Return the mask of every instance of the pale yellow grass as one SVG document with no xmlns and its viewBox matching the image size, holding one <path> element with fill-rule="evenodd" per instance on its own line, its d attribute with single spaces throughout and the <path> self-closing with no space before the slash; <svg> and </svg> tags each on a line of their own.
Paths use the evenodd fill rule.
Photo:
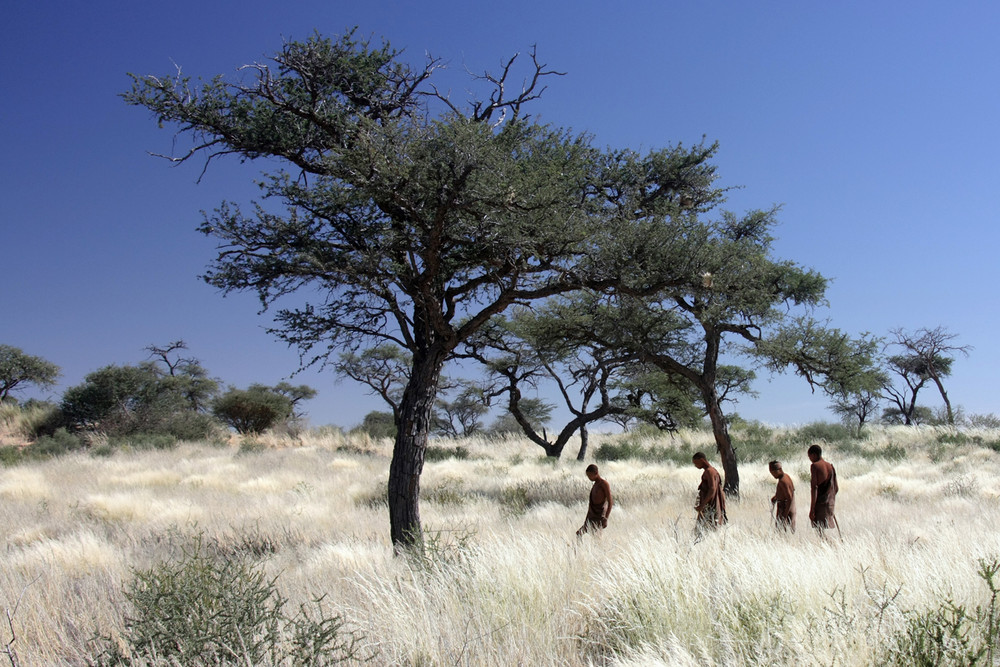
<svg viewBox="0 0 1000 667">
<path fill-rule="evenodd" d="M 382 665 L 636 665 L 877 664 L 891 638 L 903 628 L 904 610 L 933 608 L 945 596 L 969 605 L 983 602 L 986 589 L 976 575 L 977 559 L 1000 556 L 1000 454 L 971 446 L 954 447 L 936 462 L 928 459 L 927 435 L 915 439 L 910 431 L 875 431 L 867 447 L 901 445 L 912 451 L 902 462 L 872 461 L 828 453 L 840 473 L 842 534 L 821 538 L 808 527 L 808 462 L 804 456 L 784 462 L 798 490 L 799 532 L 779 535 L 771 529 L 768 500 L 775 486 L 762 461 L 741 465 L 742 500 L 730 504 L 728 527 L 695 542 L 692 506 L 700 472 L 692 467 L 627 461 L 600 464 L 618 500 L 608 528 L 599 538 L 576 539 L 589 488 L 582 464 L 568 458 L 556 464 L 543 461 L 538 449 L 519 439 L 461 441 L 471 458 L 427 462 L 422 480 L 422 519 L 431 543 L 427 564 L 392 556 L 384 498 L 391 442 L 304 435 L 251 454 L 199 445 L 101 459 L 79 454 L 0 471 L 0 534 L 5 542 L 0 584 L 0 606 L 11 608 L 23 593 L 16 618 L 17 648 L 24 665 L 80 665 L 89 656 L 88 638 L 121 627 L 123 591 L 133 569 L 147 567 L 170 553 L 167 545 L 199 535 L 231 549 L 266 546 L 263 562 L 293 606 L 324 594 L 326 608 L 343 614 Z M 684 434 L 683 446 L 711 451 L 703 433 Z"/>
</svg>

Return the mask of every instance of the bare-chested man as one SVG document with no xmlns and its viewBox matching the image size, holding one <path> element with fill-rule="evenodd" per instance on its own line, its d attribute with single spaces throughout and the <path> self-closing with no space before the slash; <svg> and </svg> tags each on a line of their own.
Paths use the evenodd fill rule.
<svg viewBox="0 0 1000 667">
<path fill-rule="evenodd" d="M 698 488 L 698 503 L 695 507 L 697 513 L 697 525 L 698 529 L 707 528 L 715 528 L 727 522 L 724 491 L 720 474 L 708 461 L 704 453 L 698 452 L 692 457 L 693 465 L 703 471 L 700 484 Z"/>
<path fill-rule="evenodd" d="M 809 518 L 815 528 L 822 534 L 825 529 L 836 527 L 837 523 L 835 515 L 835 499 L 839 489 L 836 473 L 834 466 L 822 458 L 822 448 L 818 445 L 813 445 L 806 451 L 811 462 L 810 470 L 811 478 L 811 494 Z"/>
<path fill-rule="evenodd" d="M 775 524 L 778 529 L 783 530 L 795 531 L 795 525 L 796 511 L 794 497 L 794 485 L 791 477 L 783 472 L 781 461 L 774 460 L 769 463 L 769 473 L 777 480 L 776 491 L 770 502 L 775 508 Z"/>
<path fill-rule="evenodd" d="M 577 532 L 578 537 L 592 531 L 596 532 L 606 527 L 608 518 L 614 503 L 609 484 L 605 479 L 600 476 L 598 466 L 591 464 L 586 469 L 586 475 L 593 483 L 589 498 L 589 504 L 584 524 Z"/>
</svg>

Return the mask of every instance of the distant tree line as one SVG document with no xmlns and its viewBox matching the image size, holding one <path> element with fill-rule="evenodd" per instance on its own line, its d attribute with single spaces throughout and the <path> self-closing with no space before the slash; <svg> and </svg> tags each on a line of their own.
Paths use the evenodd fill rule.
<svg viewBox="0 0 1000 667">
<path fill-rule="evenodd" d="M 195 357 L 183 356 L 188 347 L 182 339 L 163 346 L 151 345 L 144 349 L 149 353 L 148 360 L 132 365 L 109 365 L 88 374 L 81 384 L 68 388 L 57 403 L 49 405 L 45 417 L 36 422 L 33 435 L 52 445 L 53 438 L 63 448 L 83 446 L 97 438 L 113 444 L 123 442 L 171 443 L 180 440 L 215 439 L 228 428 L 245 435 L 256 435 L 275 428 L 294 429 L 302 419 L 301 403 L 315 396 L 316 391 L 305 385 L 294 386 L 284 381 L 274 386 L 254 384 L 244 390 L 230 386 L 224 390 L 219 380 L 212 377 Z M 5 403 L 17 402 L 11 392 L 31 386 L 48 387 L 53 385 L 60 372 L 56 365 L 8 345 L 0 345 L 0 385 Z M 39 401 L 28 401 L 27 406 L 39 406 Z"/>
</svg>

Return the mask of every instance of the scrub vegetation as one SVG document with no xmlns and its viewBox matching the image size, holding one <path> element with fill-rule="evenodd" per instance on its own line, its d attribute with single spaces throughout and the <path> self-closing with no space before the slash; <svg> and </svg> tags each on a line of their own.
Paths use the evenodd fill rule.
<svg viewBox="0 0 1000 667">
<path fill-rule="evenodd" d="M 289 435 L 265 435 L 234 444 L 182 443 L 169 449 L 80 450 L 44 459 L 20 458 L 0 470 L 0 528 L 5 559 L 0 574 L 0 606 L 6 610 L 0 648 L 12 664 L 282 664 L 531 665 L 996 664 L 1000 551 L 1000 431 L 927 427 L 869 427 L 863 439 L 839 438 L 839 430 L 819 428 L 783 429 L 758 425 L 732 433 L 745 471 L 741 499 L 729 506 L 729 526 L 696 542 L 692 509 L 700 471 L 690 465 L 689 452 L 703 449 L 715 461 L 712 432 L 692 430 L 673 435 L 591 434 L 596 459 L 616 496 L 615 508 L 603 535 L 576 540 L 589 488 L 581 463 L 544 457 L 524 438 L 432 440 L 421 491 L 425 529 L 420 550 L 396 557 L 384 522 L 391 441 L 327 428 Z M 837 466 L 841 489 L 837 503 L 843 532 L 822 538 L 808 528 L 808 464 L 805 446 L 822 441 L 827 459 Z M 800 521 L 797 534 L 776 534 L 767 513 L 774 484 L 765 464 L 778 451 L 795 482 Z"/>
</svg>

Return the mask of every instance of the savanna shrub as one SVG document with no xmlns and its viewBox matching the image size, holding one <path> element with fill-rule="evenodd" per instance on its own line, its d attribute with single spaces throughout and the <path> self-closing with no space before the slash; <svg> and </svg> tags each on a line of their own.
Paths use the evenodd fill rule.
<svg viewBox="0 0 1000 667">
<path fill-rule="evenodd" d="M 387 438 L 394 439 L 397 431 L 392 413 L 380 411 L 372 411 L 365 415 L 361 424 L 350 431 L 351 434 L 364 433 L 373 439 Z"/>
<path fill-rule="evenodd" d="M 272 388 L 263 385 L 255 384 L 244 390 L 231 388 L 213 402 L 212 411 L 217 418 L 241 434 L 259 434 L 291 419 L 293 415 L 293 402 L 288 396 Z"/>
<path fill-rule="evenodd" d="M 795 433 L 795 440 L 799 443 L 809 445 L 816 441 L 824 441 L 827 443 L 834 443 L 852 440 L 854 437 L 852 430 L 844 424 L 823 422 L 816 422 L 800 427 Z"/>
<path fill-rule="evenodd" d="M 66 453 L 84 448 L 86 444 L 80 437 L 70 432 L 62 426 L 51 435 L 43 435 L 25 449 L 25 453 L 30 456 L 42 458 L 61 455 Z"/>
<path fill-rule="evenodd" d="M 446 447 L 432 446 L 428 446 L 425 451 L 425 461 L 439 461 L 451 459 L 465 460 L 469 458 L 469 452 L 467 448 L 462 446 Z"/>
<path fill-rule="evenodd" d="M 97 652 L 93 663 L 100 666 L 146 664 L 218 665 L 326 665 L 348 660 L 363 661 L 359 634 L 345 630 L 345 621 L 340 615 L 326 616 L 319 600 L 314 601 L 315 609 L 303 605 L 295 615 L 287 616 L 284 611 L 286 601 L 277 590 L 276 580 L 267 577 L 260 566 L 245 556 L 210 548 L 200 536 L 183 548 L 179 558 L 162 562 L 148 569 L 136 571 L 125 595 L 129 607 L 119 642 L 103 636 L 95 640 Z"/>
</svg>

